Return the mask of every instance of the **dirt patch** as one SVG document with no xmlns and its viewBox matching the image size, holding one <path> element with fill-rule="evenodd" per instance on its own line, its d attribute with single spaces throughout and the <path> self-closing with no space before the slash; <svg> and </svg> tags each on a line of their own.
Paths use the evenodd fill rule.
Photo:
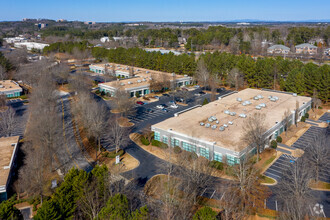
<svg viewBox="0 0 330 220">
<path fill-rule="evenodd" d="M 266 170 L 268 169 L 268 168 L 280 155 L 278 157 L 276 150 L 271 148 L 267 148 L 259 155 L 260 159 L 254 166 L 254 167 L 262 173 Z"/>
<path fill-rule="evenodd" d="M 71 92 L 71 91 L 68 84 L 64 84 L 66 85 L 60 85 L 58 89 L 61 91 L 67 92 Z"/>
<path fill-rule="evenodd" d="M 118 118 L 118 120 L 119 126 L 124 127 L 130 127 L 134 126 L 134 123 L 130 122 L 130 121 L 129 119 L 124 117 L 122 117 Z"/>
<path fill-rule="evenodd" d="M 309 184 L 310 188 L 311 188 L 315 190 L 328 191 L 330 191 L 330 183 L 319 181 L 317 182 L 313 180 L 312 181 L 311 180 Z"/>
<path fill-rule="evenodd" d="M 292 156 L 297 157 L 301 157 L 304 153 L 304 151 L 300 149 L 295 149 L 297 150 L 292 151 Z"/>
<path fill-rule="evenodd" d="M 114 114 L 118 114 L 122 112 L 121 111 L 116 109 L 111 110 L 109 111 Z"/>
<path fill-rule="evenodd" d="M 115 158 L 113 158 L 101 157 L 100 160 L 101 163 L 106 165 L 112 173 L 117 174 L 128 171 L 134 169 L 139 166 L 140 162 L 128 153 L 126 153 L 120 157 L 120 162 L 119 164 L 115 164 Z"/>
</svg>

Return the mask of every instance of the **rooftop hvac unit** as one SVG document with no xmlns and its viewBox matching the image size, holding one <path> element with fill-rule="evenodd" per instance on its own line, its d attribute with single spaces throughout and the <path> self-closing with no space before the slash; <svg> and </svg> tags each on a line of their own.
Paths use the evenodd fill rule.
<svg viewBox="0 0 330 220">
<path fill-rule="evenodd" d="M 141 83 L 141 80 L 137 80 L 138 83 Z"/>
<path fill-rule="evenodd" d="M 239 117 L 244 118 L 248 117 L 247 116 L 246 114 L 240 114 Z"/>
<path fill-rule="evenodd" d="M 216 124 L 219 124 L 219 121 L 217 119 Z"/>
<path fill-rule="evenodd" d="M 119 85 L 123 86 L 126 84 L 122 83 Z"/>
<path fill-rule="evenodd" d="M 120 67 L 120 65 L 117 65 L 117 67 Z"/>
<path fill-rule="evenodd" d="M 261 108 L 258 104 L 255 108 L 258 110 L 261 110 Z"/>
<path fill-rule="evenodd" d="M 149 71 L 146 71 L 146 73 L 149 73 Z"/>
<path fill-rule="evenodd" d="M 207 128 L 209 128 L 211 126 L 208 122 L 205 126 Z"/>
<path fill-rule="evenodd" d="M 140 71 L 138 68 L 136 71 Z"/>
<path fill-rule="evenodd" d="M 221 126 L 219 128 L 220 131 L 224 131 L 225 129 L 225 127 Z"/>
<path fill-rule="evenodd" d="M 216 125 L 212 125 L 211 129 L 212 128 L 214 130 L 218 127 Z"/>
<path fill-rule="evenodd" d="M 4 86 L 2 85 L 0 85 L 0 88 L 4 88 Z"/>
<path fill-rule="evenodd" d="M 141 80 L 145 82 L 147 80 L 144 78 Z"/>
<path fill-rule="evenodd" d="M 227 128 L 229 126 L 227 124 L 223 124 L 223 127 Z"/>
<path fill-rule="evenodd" d="M 129 70 L 128 66 L 127 68 L 126 66 L 126 70 Z"/>
<path fill-rule="evenodd" d="M 240 98 L 235 99 L 239 102 L 242 102 L 242 99 Z"/>
<path fill-rule="evenodd" d="M 276 101 L 280 99 L 276 96 L 273 96 L 273 97 Z"/>
<path fill-rule="evenodd" d="M 256 96 L 260 99 L 263 99 L 263 96 L 259 94 L 259 95 Z"/>
<path fill-rule="evenodd" d="M 236 112 L 230 112 L 231 117 L 232 116 L 235 116 L 236 114 Z"/>
<path fill-rule="evenodd" d="M 230 113 L 230 111 L 229 110 L 225 110 L 224 113 L 229 115 Z"/>
<path fill-rule="evenodd" d="M 271 94 L 269 97 L 268 95 L 268 99 L 271 99 L 272 98 Z"/>
<path fill-rule="evenodd" d="M 189 76 L 185 74 L 184 77 L 188 77 Z"/>
<path fill-rule="evenodd" d="M 152 80 L 152 77 L 151 77 L 148 79 Z"/>
<path fill-rule="evenodd" d="M 229 125 L 233 125 L 233 122 L 231 121 L 228 122 Z"/>
<path fill-rule="evenodd" d="M 270 98 L 270 101 L 275 102 L 276 102 L 276 99 L 274 98 Z"/>
<path fill-rule="evenodd" d="M 247 106 L 248 105 L 249 105 L 253 104 L 249 101 L 246 101 Z"/>
<path fill-rule="evenodd" d="M 109 66 L 112 67 L 112 65 Z"/>
<path fill-rule="evenodd" d="M 258 105 L 261 107 L 264 108 L 266 107 L 266 104 L 264 103 L 262 103 Z"/>
<path fill-rule="evenodd" d="M 172 76 L 175 76 L 175 73 L 173 71 Z"/>
<path fill-rule="evenodd" d="M 245 106 L 247 105 L 246 102 L 243 102 L 242 105 Z"/>
<path fill-rule="evenodd" d="M 202 122 L 200 122 L 200 126 L 204 126 L 205 124 Z"/>
<path fill-rule="evenodd" d="M 259 97 L 255 96 L 254 99 L 255 100 L 259 100 Z"/>
<path fill-rule="evenodd" d="M 291 94 L 295 97 L 297 97 L 297 93 L 295 93 Z"/>
<path fill-rule="evenodd" d="M 209 117 L 208 120 L 210 122 L 214 121 L 213 120 L 212 117 Z"/>
<path fill-rule="evenodd" d="M 128 84 L 132 84 L 133 83 L 129 81 Z"/>
</svg>

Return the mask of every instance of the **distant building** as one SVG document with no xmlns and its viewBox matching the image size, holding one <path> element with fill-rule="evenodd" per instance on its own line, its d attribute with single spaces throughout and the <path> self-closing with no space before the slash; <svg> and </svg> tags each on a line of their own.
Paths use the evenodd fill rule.
<svg viewBox="0 0 330 220">
<path fill-rule="evenodd" d="M 40 29 L 42 29 L 48 26 L 48 24 L 44 23 L 36 23 L 35 25 Z"/>
<path fill-rule="evenodd" d="M 66 22 L 68 20 L 62 19 L 58 19 L 57 22 Z"/>
<path fill-rule="evenodd" d="M 246 22 L 240 22 L 242 23 L 237 23 L 237 25 L 247 26 L 251 24 Z"/>
<path fill-rule="evenodd" d="M 23 37 L 11 37 L 9 38 L 4 38 L 5 41 L 10 44 L 14 43 L 23 42 L 27 42 L 27 39 Z"/>
<path fill-rule="evenodd" d="M 26 47 L 29 51 L 33 49 L 41 50 L 45 49 L 43 48 L 50 45 L 48 44 L 41 43 L 31 42 L 20 42 L 18 43 L 14 43 L 14 47 L 18 48 L 22 48 Z"/>
<path fill-rule="evenodd" d="M 267 49 L 267 53 L 272 54 L 288 54 L 290 52 L 290 48 L 283 45 L 274 45 L 272 46 Z"/>
<path fill-rule="evenodd" d="M 103 37 L 99 40 L 103 43 L 108 42 L 110 41 L 109 37 L 105 37 L 107 36 Z"/>
<path fill-rule="evenodd" d="M 119 78 L 117 81 L 113 81 L 99 84 L 99 91 L 110 95 L 111 96 L 115 96 L 117 90 L 123 90 L 130 94 L 131 97 L 135 97 L 137 93 L 141 96 L 147 95 L 152 92 L 150 89 L 150 84 L 154 81 L 159 82 L 164 79 L 168 79 L 170 83 L 174 79 L 177 87 L 179 87 L 191 84 L 192 78 L 186 75 L 178 75 L 174 73 L 171 73 L 149 70 L 141 68 L 134 68 L 134 74 L 132 75 L 130 74 L 129 69 L 130 67 L 122 65 L 115 64 L 101 64 L 104 66 L 99 65 L 90 65 L 90 70 L 99 73 L 104 74 L 105 70 L 105 65 L 110 69 L 115 69 L 115 75 Z"/>
<path fill-rule="evenodd" d="M 296 50 L 296 53 L 299 54 L 310 54 L 310 55 L 318 53 L 317 52 L 317 47 L 313 45 L 307 43 L 303 43 L 305 44 L 302 44 L 295 46 Z"/>
<path fill-rule="evenodd" d="M 90 21 L 85 21 L 84 24 L 96 24 L 96 22 Z"/>
<path fill-rule="evenodd" d="M 22 89 L 15 81 L 9 80 L 4 80 L 0 81 L 0 94 L 2 95 L 6 95 L 7 98 L 19 97 L 21 94 L 23 90 Z"/>
<path fill-rule="evenodd" d="M 159 53 L 164 54 L 173 53 L 175 55 L 180 55 L 181 53 L 177 51 L 173 50 L 168 50 L 155 48 L 151 48 L 149 49 L 145 49 L 145 51 L 150 52 L 161 52 Z"/>
<path fill-rule="evenodd" d="M 13 168 L 15 165 L 15 161 L 17 152 L 17 148 L 19 137 L 20 136 L 14 136 L 12 137 L 4 137 L 0 138 L 0 202 L 5 200 L 8 199 L 8 189 L 10 184 L 11 178 L 13 172 Z"/>
</svg>

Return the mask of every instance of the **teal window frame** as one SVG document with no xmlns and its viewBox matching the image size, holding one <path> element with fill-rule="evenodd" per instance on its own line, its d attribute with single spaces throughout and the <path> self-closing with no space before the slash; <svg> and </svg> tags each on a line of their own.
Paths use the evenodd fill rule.
<svg viewBox="0 0 330 220">
<path fill-rule="evenodd" d="M 182 142 L 182 148 L 187 151 L 190 152 L 195 152 L 196 154 L 196 146 L 192 144 L 186 142 Z"/>
<path fill-rule="evenodd" d="M 199 153 L 201 157 L 202 156 L 208 159 L 209 159 L 209 149 L 208 148 L 204 148 L 200 147 L 199 149 Z"/>
<path fill-rule="evenodd" d="M 167 136 L 163 136 L 162 138 L 162 142 L 166 144 L 168 144 L 168 137 Z"/>
<path fill-rule="evenodd" d="M 214 160 L 220 162 L 224 161 L 223 160 L 223 155 L 220 153 L 214 152 Z"/>
<path fill-rule="evenodd" d="M 154 140 L 160 141 L 160 133 L 158 132 L 154 132 Z"/>
</svg>

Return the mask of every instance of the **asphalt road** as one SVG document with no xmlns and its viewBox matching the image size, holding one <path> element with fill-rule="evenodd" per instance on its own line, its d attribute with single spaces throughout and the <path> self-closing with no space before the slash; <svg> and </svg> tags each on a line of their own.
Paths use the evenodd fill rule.
<svg viewBox="0 0 330 220">
<path fill-rule="evenodd" d="M 24 105 L 23 101 L 19 99 L 11 99 L 7 101 L 7 105 L 12 107 L 16 112 L 16 114 L 15 116 L 17 121 L 16 128 L 12 136 L 19 136 L 22 138 L 25 132 L 26 125 L 28 118 L 28 105 Z"/>
</svg>

